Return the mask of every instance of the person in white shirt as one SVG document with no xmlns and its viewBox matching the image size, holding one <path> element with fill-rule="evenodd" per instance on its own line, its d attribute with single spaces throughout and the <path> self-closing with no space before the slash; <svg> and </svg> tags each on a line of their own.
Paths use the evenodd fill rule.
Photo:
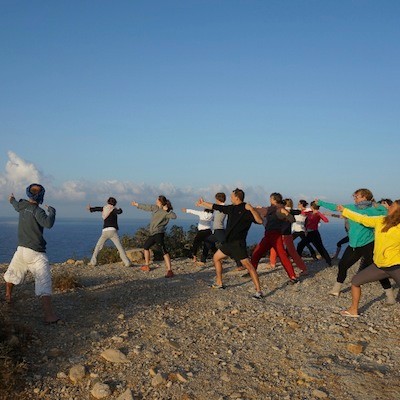
<svg viewBox="0 0 400 400">
<path fill-rule="evenodd" d="M 197 228 L 198 230 L 193 242 L 191 250 L 191 254 L 193 258 L 193 261 L 199 265 L 203 265 L 205 264 L 208 251 L 207 245 L 203 242 L 212 234 L 212 230 L 211 230 L 214 217 L 213 210 L 207 209 L 201 211 L 190 209 L 182 208 L 182 212 L 195 215 L 199 217 L 199 220 Z M 197 260 L 197 255 L 198 249 L 202 242 L 203 244 L 203 250 L 201 260 L 199 263 Z"/>
</svg>

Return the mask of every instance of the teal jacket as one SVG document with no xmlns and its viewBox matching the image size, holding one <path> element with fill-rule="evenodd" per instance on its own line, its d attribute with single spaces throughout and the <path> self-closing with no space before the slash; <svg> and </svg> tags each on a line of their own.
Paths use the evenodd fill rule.
<svg viewBox="0 0 400 400">
<path fill-rule="evenodd" d="M 351 248 L 361 247 L 366 245 L 374 241 L 374 229 L 366 227 L 356 222 L 349 219 L 349 229 L 348 233 L 349 239 L 349 244 Z M 346 204 L 348 205 L 343 205 L 345 208 L 363 215 L 372 216 L 383 216 L 387 215 L 387 211 L 385 207 L 381 205 L 374 206 L 363 208 L 358 208 L 356 204 Z M 318 200 L 318 205 L 322 207 L 326 208 L 332 211 L 337 211 L 337 204 L 325 202 L 321 200 Z"/>
</svg>

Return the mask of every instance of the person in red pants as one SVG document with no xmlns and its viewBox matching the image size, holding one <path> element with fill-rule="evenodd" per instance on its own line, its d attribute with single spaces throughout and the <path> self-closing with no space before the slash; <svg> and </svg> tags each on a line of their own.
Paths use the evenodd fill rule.
<svg viewBox="0 0 400 400">
<path fill-rule="evenodd" d="M 272 193 L 270 196 L 270 206 L 257 208 L 257 210 L 261 216 L 266 218 L 265 229 L 265 233 L 263 238 L 254 250 L 251 258 L 251 262 L 255 269 L 257 268 L 260 260 L 271 248 L 275 250 L 282 263 L 282 264 L 288 275 L 291 283 L 298 283 L 298 278 L 294 271 L 294 269 L 285 251 L 282 238 L 282 223 L 285 221 L 294 222 L 294 217 L 284 208 L 282 195 L 279 193 Z"/>
</svg>

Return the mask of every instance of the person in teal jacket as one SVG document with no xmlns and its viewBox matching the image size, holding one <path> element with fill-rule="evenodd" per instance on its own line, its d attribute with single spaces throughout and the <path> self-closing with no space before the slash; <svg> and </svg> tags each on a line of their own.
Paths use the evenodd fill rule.
<svg viewBox="0 0 400 400">
<path fill-rule="evenodd" d="M 337 280 L 332 289 L 330 294 L 334 296 L 339 296 L 343 284 L 347 276 L 347 272 L 355 263 L 361 259 L 359 271 L 373 263 L 374 234 L 374 230 L 349 219 L 349 229 L 348 233 L 349 239 L 349 244 L 339 262 Z M 372 191 L 363 188 L 355 191 L 353 195 L 354 200 L 354 204 L 348 204 L 343 207 L 366 216 L 383 216 L 387 214 L 387 210 L 384 206 L 374 203 Z M 395 303 L 395 299 L 392 287 L 388 278 L 380 280 L 380 282 L 385 291 L 387 297 L 387 301 L 390 305 Z M 317 199 L 317 204 L 332 211 L 338 211 L 338 204 L 330 203 Z"/>
</svg>

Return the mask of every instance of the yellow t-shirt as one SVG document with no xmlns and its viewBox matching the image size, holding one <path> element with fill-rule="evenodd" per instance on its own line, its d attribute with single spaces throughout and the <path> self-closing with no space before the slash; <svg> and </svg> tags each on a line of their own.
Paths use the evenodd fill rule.
<svg viewBox="0 0 400 400">
<path fill-rule="evenodd" d="M 391 228 L 386 232 L 381 232 L 384 225 L 384 216 L 368 216 L 360 214 L 345 208 L 343 211 L 343 216 L 364 225 L 375 229 L 374 255 L 373 256 L 374 263 L 380 268 L 391 267 L 391 266 L 400 265 L 400 224 Z"/>
</svg>

